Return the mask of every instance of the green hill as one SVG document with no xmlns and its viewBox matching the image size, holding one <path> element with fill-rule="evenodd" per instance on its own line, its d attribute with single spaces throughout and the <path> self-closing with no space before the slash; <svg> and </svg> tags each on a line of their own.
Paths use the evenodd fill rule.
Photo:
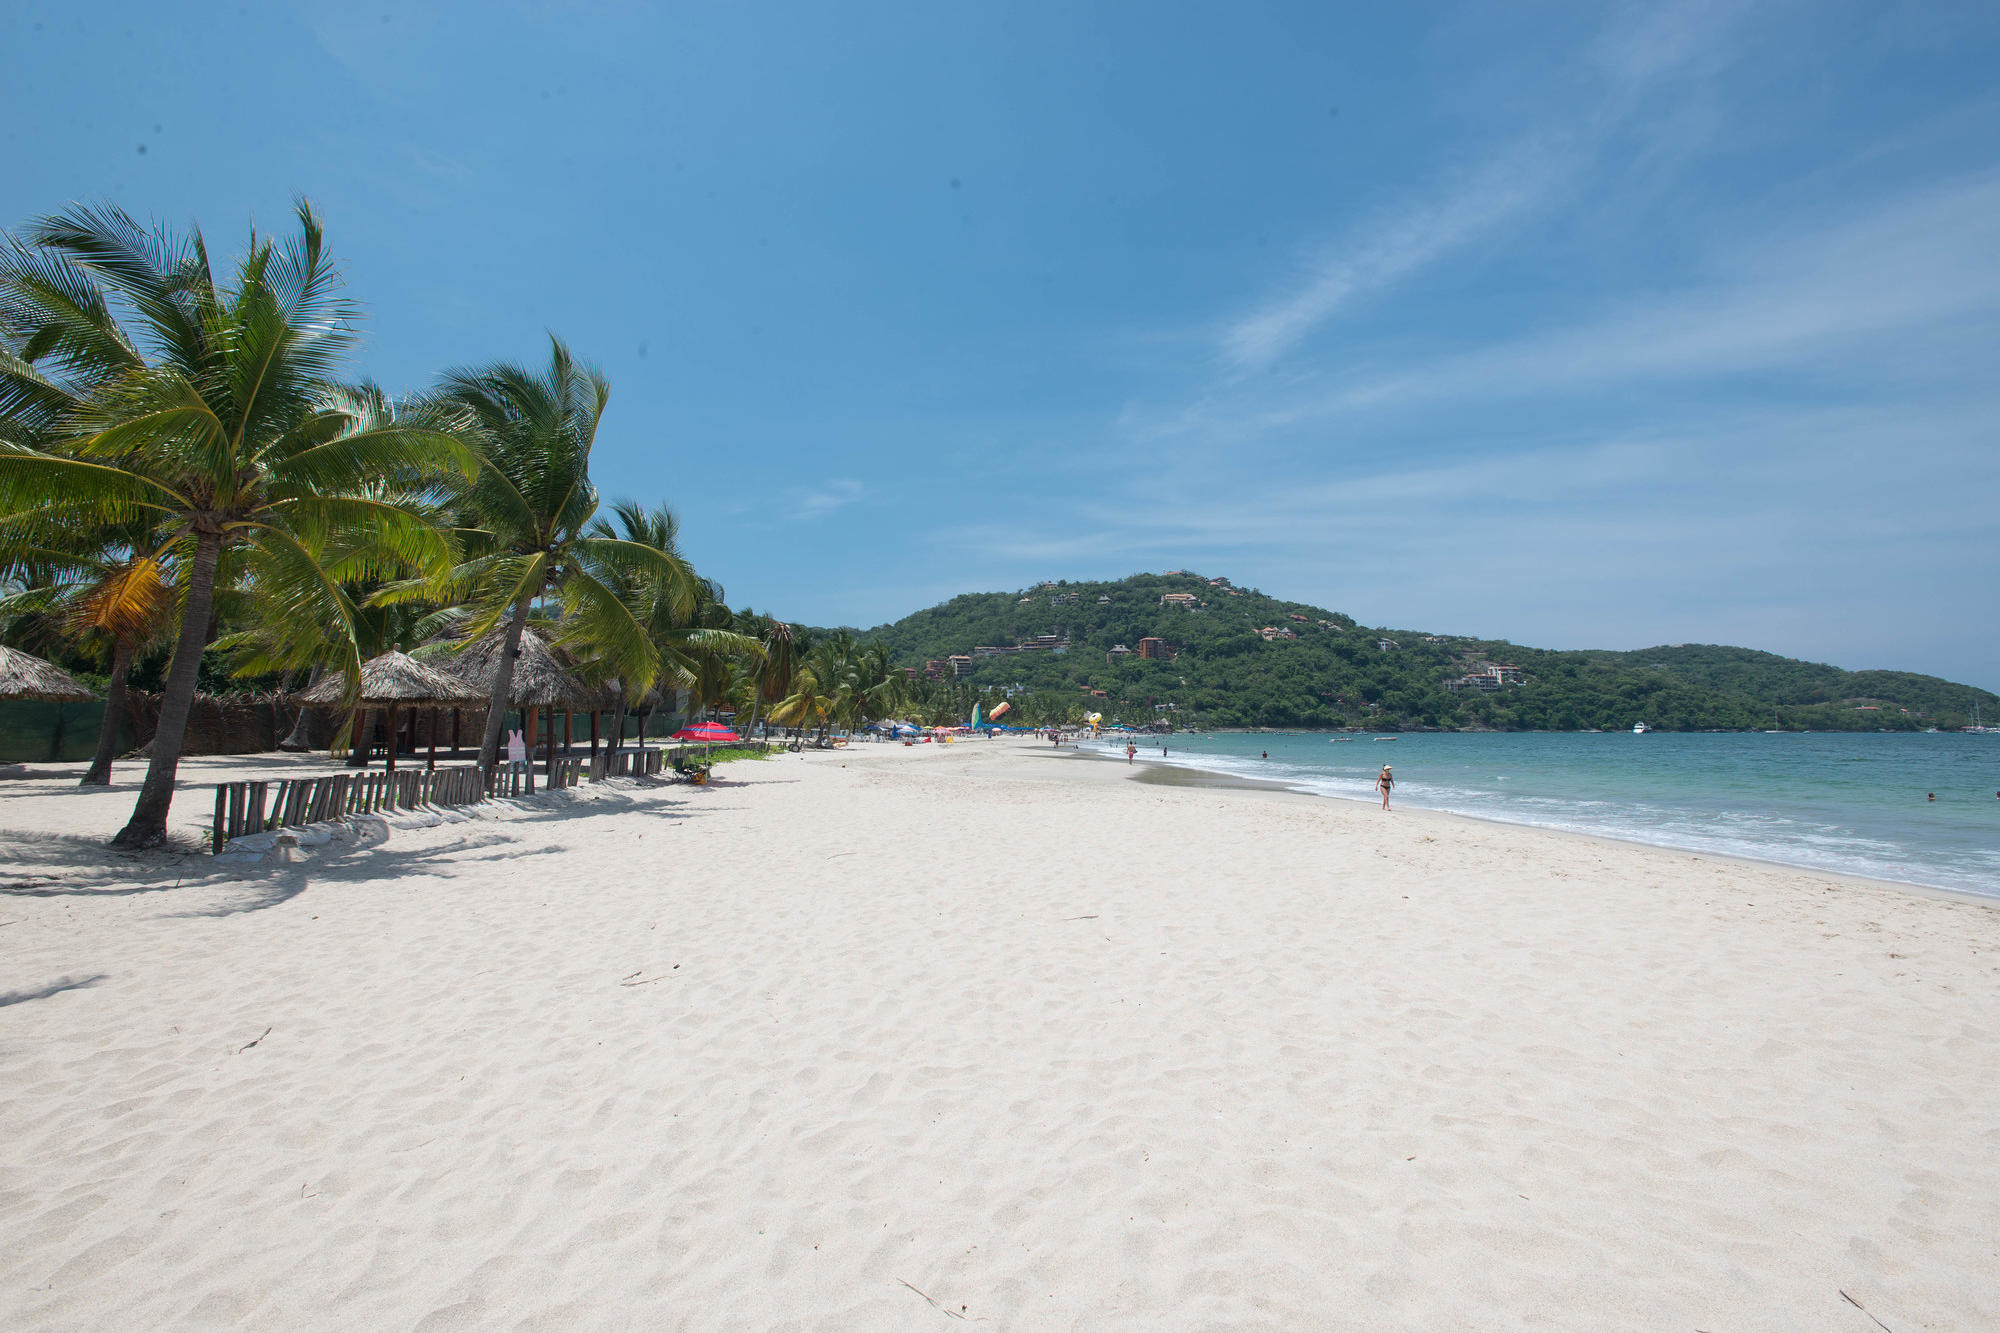
<svg viewBox="0 0 2000 1333">
<path fill-rule="evenodd" d="M 867 632 L 911 668 L 959 655 L 961 680 L 985 696 L 1009 695 L 1028 721 L 1051 720 L 1086 709 L 1134 723 L 1163 719 L 1184 725 L 1304 728 L 1562 730 L 1630 727 L 1636 720 L 1664 730 L 1769 729 L 1776 715 L 1788 730 L 1954 729 L 1969 720 L 1975 700 L 1989 719 L 2000 717 L 2000 697 L 1930 676 L 1888 671 L 1852 672 L 1733 646 L 1677 645 L 1630 652 L 1542 650 L 1496 641 L 1359 625 L 1348 615 L 1223 584 L 1185 571 L 1105 582 L 1059 582 L 1014 592 L 964 595 Z M 1172 658 L 1141 658 L 1137 649 L 1156 639 Z M 1052 637 L 1064 646 L 1008 651 L 1025 642 Z M 1516 667 L 1502 682 L 1494 667 Z"/>
</svg>

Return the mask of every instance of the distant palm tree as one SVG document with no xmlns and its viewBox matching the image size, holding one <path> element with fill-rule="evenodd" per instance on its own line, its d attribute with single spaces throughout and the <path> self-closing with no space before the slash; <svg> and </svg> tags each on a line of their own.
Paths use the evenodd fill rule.
<svg viewBox="0 0 2000 1333">
<path fill-rule="evenodd" d="M 462 636 L 475 640 L 506 619 L 506 646 L 493 681 L 479 763 L 490 768 L 497 762 L 506 705 L 523 630 L 536 603 L 549 596 L 559 601 L 563 618 L 589 623 L 589 653 L 605 675 L 642 694 L 658 675 L 660 652 L 640 615 L 620 598 L 617 580 L 652 579 L 665 606 L 682 616 L 693 610 L 696 594 L 692 572 L 678 556 L 644 541 L 597 534 L 592 525 L 600 502 L 589 476 L 590 452 L 609 397 L 609 384 L 598 370 L 575 360 L 561 340 L 552 338 L 548 368 L 538 371 L 507 362 L 456 371 L 444 377 L 440 398 L 464 413 L 479 464 L 462 499 L 462 561 L 441 577 L 392 589 L 382 599 L 440 600 L 463 608 Z"/>
<path fill-rule="evenodd" d="M 338 385 L 335 374 L 353 341 L 353 307 L 338 295 L 339 279 L 317 214 L 301 200 L 296 236 L 281 244 L 254 233 L 228 284 L 216 281 L 202 236 L 145 229 L 119 209 L 78 207 L 33 223 L 0 258 L 0 317 L 7 325 L 8 357 L 0 363 L 0 417 L 43 415 L 32 440 L 10 429 L 0 441 L 0 511 L 41 510 L 85 546 L 105 529 L 142 519 L 158 527 L 167 546 L 179 548 L 180 621 L 146 778 L 132 816 L 113 845 L 137 849 L 162 842 L 225 550 L 250 547 L 285 584 L 287 602 L 339 610 L 342 592 L 317 566 L 311 547 L 340 533 L 394 561 L 427 564 L 449 555 L 446 536 L 409 507 L 365 493 L 386 480 L 410 491 L 473 465 L 449 424 L 424 407 L 407 412 Z M 113 300 L 131 312 L 145 346 L 112 316 Z"/>
<path fill-rule="evenodd" d="M 789 693 L 770 707 L 770 718 L 779 724 L 805 731 L 817 732 L 822 740 L 833 722 L 839 705 L 838 694 L 837 669 L 833 663 L 813 657 L 800 665 L 793 675 Z"/>
<path fill-rule="evenodd" d="M 724 601 L 723 589 L 712 580 L 703 579 L 696 606 L 687 624 L 672 628 L 666 637 L 667 646 L 681 668 L 693 713 L 703 717 L 710 709 L 735 705 L 745 699 L 744 689 L 763 654 L 762 645 L 755 639 L 734 629 L 735 617 Z"/>
<path fill-rule="evenodd" d="M 658 665 L 654 680 L 644 683 L 607 665 L 598 651 L 600 642 L 617 642 L 617 627 L 605 625 L 600 602 L 583 601 L 566 615 L 561 632 L 563 643 L 583 659 L 586 675 L 615 682 L 618 701 L 610 734 L 615 745 L 621 739 L 627 710 L 653 686 L 699 692 L 709 662 L 731 656 L 753 658 L 761 652 L 755 640 L 715 623 L 722 589 L 695 574 L 680 555 L 678 518 L 664 503 L 649 509 L 628 501 L 611 505 L 609 517 L 595 517 L 585 529 L 591 538 L 629 543 L 654 549 L 679 569 L 676 578 L 664 579 L 650 566 L 622 560 L 604 563 L 594 572 L 624 610 L 643 626 L 657 653 Z"/>
<path fill-rule="evenodd" d="M 797 627 L 772 617 L 746 612 L 737 617 L 739 631 L 757 642 L 762 653 L 752 672 L 755 687 L 748 699 L 748 723 L 739 730 L 747 738 L 757 725 L 760 712 L 789 695 L 803 641 Z"/>
<path fill-rule="evenodd" d="M 14 525 L 0 519 L 0 561 L 26 577 L 26 586 L 0 600 L 0 614 L 32 617 L 44 623 L 46 637 L 72 641 L 96 653 L 108 653 L 110 669 L 98 742 L 91 764 L 80 782 L 80 786 L 108 786 L 124 715 L 127 683 L 136 655 L 160 642 L 173 617 L 173 590 L 163 575 L 162 562 L 154 557 L 134 555 L 130 546 L 119 542 L 104 550 L 71 552 L 55 548 L 29 548 L 5 540 Z"/>
<path fill-rule="evenodd" d="M 836 630 L 815 641 L 793 674 L 790 692 L 771 707 L 771 719 L 784 725 L 819 731 L 822 740 L 834 725 L 853 727 L 888 715 L 902 703 L 904 676 L 890 664 L 888 652 L 879 644 L 861 644 L 847 630 Z"/>
</svg>

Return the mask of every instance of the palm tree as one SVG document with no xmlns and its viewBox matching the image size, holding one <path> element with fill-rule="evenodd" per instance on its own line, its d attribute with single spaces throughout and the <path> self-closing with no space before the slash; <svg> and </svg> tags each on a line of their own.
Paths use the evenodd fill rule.
<svg viewBox="0 0 2000 1333">
<path fill-rule="evenodd" d="M 871 642 L 862 649 L 859 666 L 858 711 L 863 722 L 891 716 L 901 709 L 907 698 L 908 677 L 894 663 L 887 647 L 879 642 Z"/>
<path fill-rule="evenodd" d="M 343 298 L 318 215 L 300 200 L 297 235 L 281 244 L 254 232 L 229 284 L 216 281 L 201 234 L 147 230 L 119 209 L 80 207 L 34 222 L 0 259 L 11 355 L 0 366 L 0 414 L 45 411 L 50 419 L 32 443 L 11 430 L 0 444 L 0 511 L 43 510 L 83 542 L 107 528 L 144 518 L 162 533 L 162 545 L 182 548 L 180 620 L 146 778 L 131 818 L 112 845 L 138 849 L 163 842 L 188 716 L 208 639 L 219 564 L 231 548 L 253 548 L 267 568 L 284 571 L 290 594 L 339 618 L 345 598 L 314 562 L 312 547 L 340 533 L 393 561 L 431 564 L 449 556 L 447 537 L 411 508 L 364 493 L 385 481 L 416 490 L 473 464 L 448 422 L 422 404 L 406 412 L 337 384 L 335 373 L 353 342 L 354 309 Z M 129 311 L 145 343 L 123 331 L 111 312 L 113 299 Z"/>
<path fill-rule="evenodd" d="M 610 506 L 610 516 L 594 518 L 586 528 L 590 538 L 625 542 L 652 549 L 680 568 L 678 579 L 662 579 L 649 567 L 613 561 L 593 570 L 621 607 L 643 626 L 657 654 L 657 671 L 651 683 L 627 677 L 609 665 L 597 645 L 616 641 L 616 625 L 606 626 L 600 606 L 586 601 L 565 617 L 562 642 L 584 660 L 585 675 L 614 683 L 618 700 L 610 733 L 615 743 L 622 738 L 627 709 L 652 687 L 699 690 L 709 660 L 733 656 L 756 658 L 761 651 L 753 639 L 716 624 L 723 591 L 711 581 L 698 576 L 679 554 L 679 519 L 664 503 L 648 509 L 627 500 Z"/>
<path fill-rule="evenodd" d="M 594 439 L 608 400 L 609 384 L 599 370 L 576 361 L 561 340 L 551 337 L 550 362 L 544 372 L 502 362 L 446 375 L 440 398 L 465 413 L 479 464 L 462 498 L 464 559 L 440 578 L 394 587 L 383 599 L 441 600 L 464 608 L 463 636 L 475 640 L 506 618 L 506 647 L 493 682 L 479 762 L 490 769 L 496 762 L 521 634 L 536 603 L 553 594 L 566 617 L 588 621 L 591 651 L 606 678 L 617 678 L 637 697 L 658 674 L 660 654 L 640 617 L 619 596 L 618 580 L 652 579 L 666 607 L 681 615 L 692 610 L 696 594 L 691 571 L 679 557 L 646 542 L 596 534 L 591 525 L 600 503 L 587 471 Z"/>
<path fill-rule="evenodd" d="M 362 533 L 358 544 L 351 533 L 336 533 L 310 544 L 313 574 L 339 586 L 343 597 L 335 604 L 313 599 L 296 586 L 302 565 L 273 566 L 252 558 L 234 583 L 226 621 L 244 627 L 218 638 L 213 647 L 231 655 L 231 674 L 238 677 L 279 676 L 292 682 L 305 672 L 308 690 L 332 672 L 346 675 L 350 687 L 358 683 L 360 662 L 425 638 L 422 608 L 375 605 L 369 599 L 393 580 L 420 576 L 424 569 L 386 559 Z M 422 514 L 428 522 L 443 525 L 448 518 L 434 493 L 401 493 L 384 483 L 367 488 L 365 493 Z M 301 708 L 289 735 L 279 741 L 280 749 L 305 751 L 309 709 Z M 331 741 L 335 754 L 348 745 L 352 716 L 351 700 L 347 718 Z M 357 392 L 379 397 L 379 391 L 366 386 Z"/>
<path fill-rule="evenodd" d="M 855 726 L 889 714 L 901 703 L 904 675 L 892 666 L 886 649 L 878 644 L 860 644 L 847 630 L 837 630 L 814 643 L 794 672 L 789 693 L 771 708 L 771 719 L 785 725 L 819 730 L 822 740 L 833 725 Z"/>
<path fill-rule="evenodd" d="M 696 605 L 687 625 L 672 627 L 667 636 L 668 645 L 681 669 L 683 689 L 688 692 L 692 708 L 698 717 L 721 705 L 734 705 L 764 652 L 759 641 L 732 628 L 736 619 L 724 601 L 723 589 L 712 580 L 702 579 Z"/>
<path fill-rule="evenodd" d="M 30 615 L 46 623 L 48 636 L 73 641 L 98 654 L 108 652 L 110 669 L 97 747 L 80 786 L 108 786 L 124 714 L 127 682 L 136 654 L 156 644 L 171 621 L 173 593 L 157 558 L 136 555 L 123 543 L 101 551 L 73 553 L 56 548 L 25 549 L 0 537 L 7 564 L 26 578 L 27 587 L 0 600 L 6 613 Z M 0 532 L 16 526 L 0 520 Z"/>
<path fill-rule="evenodd" d="M 804 640 L 796 627 L 772 617 L 746 612 L 738 616 L 738 631 L 755 640 L 761 649 L 761 658 L 753 669 L 754 688 L 748 702 L 749 722 L 740 732 L 747 738 L 755 728 L 760 710 L 781 700 L 789 695 Z"/>
<path fill-rule="evenodd" d="M 835 718 L 839 704 L 838 698 L 837 667 L 815 654 L 799 665 L 793 674 L 789 693 L 770 707 L 770 718 L 782 725 L 808 731 L 817 731 L 822 741 Z"/>
</svg>

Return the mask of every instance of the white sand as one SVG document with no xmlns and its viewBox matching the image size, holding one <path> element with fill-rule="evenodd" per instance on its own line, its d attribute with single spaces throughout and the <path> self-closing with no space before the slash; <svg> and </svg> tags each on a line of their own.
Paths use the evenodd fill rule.
<svg viewBox="0 0 2000 1333">
<path fill-rule="evenodd" d="M 0 1327 L 944 1329 L 960 1314 L 998 1328 L 1875 1329 L 1843 1289 L 1895 1331 L 2000 1327 L 2000 910 L 1913 891 L 1412 812 L 1270 794 L 1140 785 L 1119 766 L 999 742 L 733 764 L 713 788 L 596 789 L 271 870 L 106 858 L 95 847 L 128 813 L 135 770 L 107 797 L 40 780 L 0 786 Z M 205 820 L 205 794 L 182 799 L 179 825 Z"/>
</svg>

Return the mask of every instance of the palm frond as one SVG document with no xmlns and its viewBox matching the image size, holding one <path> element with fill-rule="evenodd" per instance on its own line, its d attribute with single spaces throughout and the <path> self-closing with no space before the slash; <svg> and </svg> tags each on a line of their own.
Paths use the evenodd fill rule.
<svg viewBox="0 0 2000 1333">
<path fill-rule="evenodd" d="M 30 224 L 25 233 L 29 243 L 58 252 L 115 291 L 130 304 L 168 354 L 185 372 L 199 372 L 209 360 L 199 290 L 207 277 L 206 254 L 196 231 L 190 239 L 177 238 L 163 228 L 146 229 L 116 205 L 78 205 Z"/>
<path fill-rule="evenodd" d="M 72 510 L 80 516 L 87 514 L 104 523 L 128 522 L 144 514 L 181 512 L 189 506 L 186 498 L 150 477 L 128 469 L 82 459 L 57 456 L 34 449 L 0 442 L 0 511 L 24 511 L 41 507 Z"/>
<path fill-rule="evenodd" d="M 562 584 L 562 596 L 566 608 L 574 608 L 572 626 L 581 625 L 583 633 L 563 640 L 568 645 L 580 642 L 588 645 L 589 654 L 606 665 L 608 674 L 621 680 L 636 695 L 651 687 L 658 671 L 659 653 L 645 626 L 615 593 L 584 570 L 571 571 Z"/>
</svg>

